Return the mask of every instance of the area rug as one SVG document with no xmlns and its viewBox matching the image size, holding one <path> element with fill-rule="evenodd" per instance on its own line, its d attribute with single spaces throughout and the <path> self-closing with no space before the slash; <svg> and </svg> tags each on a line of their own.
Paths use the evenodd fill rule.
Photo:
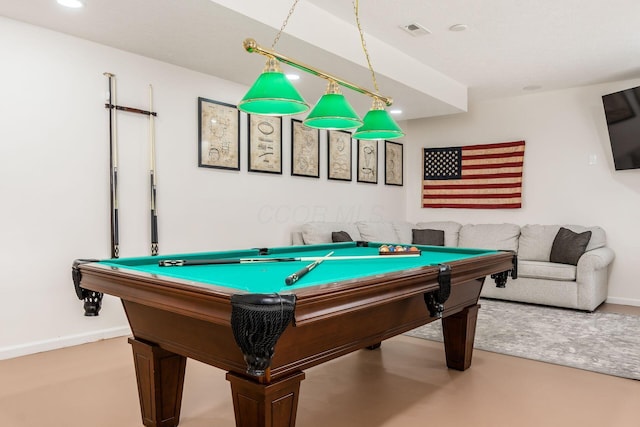
<svg viewBox="0 0 640 427">
<path fill-rule="evenodd" d="M 640 380 L 640 316 L 599 312 L 589 313 L 565 309 L 485 299 L 481 299 L 474 348 L 478 349 L 612 375 L 631 379 Z M 436 341 L 443 341 L 441 322 L 432 323 L 410 331 L 405 335 Z"/>
</svg>

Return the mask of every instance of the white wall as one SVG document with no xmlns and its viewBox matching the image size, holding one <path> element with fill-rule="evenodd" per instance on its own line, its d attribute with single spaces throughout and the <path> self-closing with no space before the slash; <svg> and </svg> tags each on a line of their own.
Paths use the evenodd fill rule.
<svg viewBox="0 0 640 427">
<path fill-rule="evenodd" d="M 326 135 L 321 138 L 321 179 L 290 177 L 289 120 L 284 119 L 283 175 L 247 173 L 245 116 L 242 121 L 241 172 L 197 168 L 197 100 L 199 96 L 235 104 L 247 89 L 240 85 L 0 17 L 0 204 L 0 359 L 128 333 L 121 305 L 115 298 L 106 297 L 99 318 L 83 317 L 82 303 L 74 295 L 70 274 L 71 262 L 77 258 L 110 256 L 108 114 L 104 106 L 107 88 L 106 71 L 118 75 L 118 104 L 147 109 L 149 83 L 153 84 L 155 97 L 160 253 L 200 251 L 289 244 L 289 231 L 298 223 L 314 220 L 452 219 L 461 222 L 568 223 L 601 225 L 607 231 L 609 244 L 618 254 L 611 273 L 610 302 L 640 305 L 638 213 L 640 209 L 640 171 L 614 172 L 600 95 L 640 84 L 634 81 L 539 94 L 473 105 L 467 114 L 403 123 L 406 132 L 404 187 L 385 186 L 381 175 L 377 185 L 326 180 Z M 526 139 L 523 209 L 510 211 L 433 210 L 420 208 L 421 148 L 505 141 Z M 147 117 L 119 112 L 121 256 L 149 254 L 148 158 Z M 588 165 L 591 154 L 597 157 L 596 165 Z M 379 170 L 383 171 L 383 155 L 379 156 Z"/>
<path fill-rule="evenodd" d="M 204 97 L 234 104 L 243 96 L 247 88 L 230 82 L 0 17 L 0 121 L 0 348 L 0 359 L 128 333 L 127 323 L 118 299 L 106 297 L 99 318 L 83 317 L 82 302 L 76 299 L 71 279 L 71 262 L 78 258 L 106 258 L 110 257 L 108 112 L 104 107 L 108 85 L 104 72 L 115 73 L 118 84 L 118 104 L 148 110 L 148 84 L 153 84 L 155 97 L 160 253 L 167 253 L 284 245 L 289 243 L 289 230 L 297 223 L 315 220 L 380 220 L 404 217 L 405 187 L 385 186 L 381 175 L 377 185 L 355 182 L 355 150 L 353 182 L 327 181 L 326 135 L 321 135 L 320 179 L 290 176 L 290 120 L 283 120 L 283 175 L 247 173 L 246 116 L 242 117 L 241 172 L 197 168 L 197 97 Z M 149 254 L 148 125 L 147 116 L 120 112 L 118 116 L 119 139 L 120 219 L 121 257 Z M 380 150 L 379 169 L 384 158 Z"/>
<path fill-rule="evenodd" d="M 640 85 L 640 79 L 551 92 L 534 94 L 471 105 L 468 113 L 451 116 L 410 121 L 408 141 L 405 146 L 407 201 L 407 216 L 409 221 L 450 220 L 466 223 L 564 224 L 599 225 L 606 231 L 609 246 L 615 251 L 616 257 L 610 273 L 609 302 L 640 306 L 640 225 L 640 170 L 615 171 L 609 141 L 601 98 L 604 94 Z M 522 209 L 506 210 L 431 209 L 420 208 L 421 179 L 422 167 L 422 148 L 440 147 L 526 140 L 523 180 L 523 205 Z M 589 164 L 594 155 L 596 164 Z"/>
</svg>

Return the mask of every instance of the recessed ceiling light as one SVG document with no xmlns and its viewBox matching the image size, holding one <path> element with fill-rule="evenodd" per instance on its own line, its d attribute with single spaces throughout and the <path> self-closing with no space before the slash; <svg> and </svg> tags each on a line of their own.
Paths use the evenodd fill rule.
<svg viewBox="0 0 640 427">
<path fill-rule="evenodd" d="M 402 110 L 400 109 L 393 109 L 389 111 L 391 115 L 392 114 L 397 115 L 402 114 Z"/>
<path fill-rule="evenodd" d="M 286 74 L 286 77 L 290 80 L 299 80 L 300 78 L 301 77 L 297 74 Z"/>
<path fill-rule="evenodd" d="M 84 5 L 83 1 L 79 0 L 57 0 L 57 3 L 63 6 L 71 8 L 80 8 L 84 6 Z"/>
<path fill-rule="evenodd" d="M 464 31 L 469 27 L 465 24 L 454 24 L 449 27 L 449 30 L 452 31 L 457 32 Z"/>
<path fill-rule="evenodd" d="M 526 91 L 533 91 L 538 90 L 542 88 L 540 85 L 529 85 L 522 88 L 522 89 Z"/>
</svg>

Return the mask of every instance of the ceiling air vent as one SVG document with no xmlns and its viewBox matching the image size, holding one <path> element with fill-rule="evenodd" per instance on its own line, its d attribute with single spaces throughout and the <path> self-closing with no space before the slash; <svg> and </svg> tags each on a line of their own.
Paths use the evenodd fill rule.
<svg viewBox="0 0 640 427">
<path fill-rule="evenodd" d="M 421 36 L 426 35 L 431 33 L 430 31 L 421 25 L 416 23 L 411 23 L 406 25 L 402 25 L 401 28 L 413 36 Z"/>
</svg>

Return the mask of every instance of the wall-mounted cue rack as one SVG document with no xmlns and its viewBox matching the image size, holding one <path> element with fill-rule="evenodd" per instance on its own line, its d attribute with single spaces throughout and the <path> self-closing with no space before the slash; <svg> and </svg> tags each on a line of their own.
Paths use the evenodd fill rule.
<svg viewBox="0 0 640 427">
<path fill-rule="evenodd" d="M 108 102 L 104 105 L 109 111 L 110 180 L 110 206 L 111 214 L 110 218 L 111 236 L 111 258 L 119 258 L 118 204 L 118 143 L 117 120 L 117 111 L 121 111 L 145 115 L 149 117 L 149 149 L 150 159 L 149 163 L 150 217 L 151 255 L 158 255 L 158 226 L 156 173 L 155 154 L 155 118 L 158 114 L 153 111 L 153 87 L 149 84 L 149 110 L 135 108 L 123 106 L 117 104 L 116 78 L 114 73 L 104 72 L 108 80 L 108 91 L 109 95 Z"/>
</svg>

